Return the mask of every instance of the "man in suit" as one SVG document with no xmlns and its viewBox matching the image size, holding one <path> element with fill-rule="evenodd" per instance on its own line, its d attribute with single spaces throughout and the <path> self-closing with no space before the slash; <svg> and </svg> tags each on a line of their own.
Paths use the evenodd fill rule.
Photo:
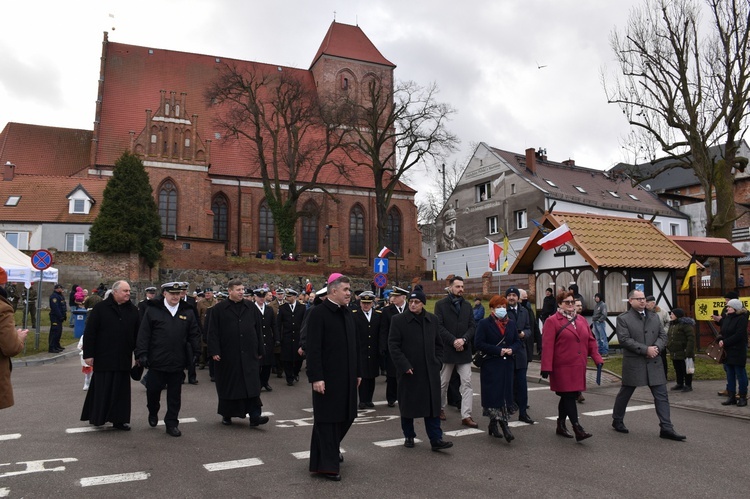
<svg viewBox="0 0 750 499">
<path fill-rule="evenodd" d="M 291 289 L 287 289 L 284 294 L 286 302 L 279 307 L 277 318 L 277 330 L 280 337 L 280 351 L 281 359 L 288 386 L 293 386 L 294 382 L 299 381 L 299 374 L 302 365 L 303 359 L 298 353 L 300 342 L 300 335 L 301 327 L 305 314 L 305 307 L 297 302 L 298 291 Z"/>
<path fill-rule="evenodd" d="M 634 391 L 637 386 L 649 386 L 654 398 L 655 409 L 660 422 L 660 438 L 680 441 L 685 440 L 686 436 L 676 433 L 670 419 L 670 409 L 666 385 L 667 381 L 664 373 L 660 351 L 666 348 L 667 337 L 657 314 L 646 309 L 646 297 L 642 291 L 632 290 L 628 296 L 631 309 L 618 316 L 616 323 L 616 332 L 619 343 L 623 349 L 622 376 L 622 385 L 614 403 L 612 427 L 619 433 L 629 433 L 623 422 L 627 405 Z"/>
<path fill-rule="evenodd" d="M 277 317 L 275 311 L 266 300 L 268 290 L 264 288 L 256 288 L 253 292 L 256 307 L 259 311 L 264 353 L 260 366 L 259 376 L 260 376 L 261 387 L 268 391 L 272 391 L 269 381 L 272 368 L 276 362 L 274 352 L 280 343 L 280 339 L 279 332 L 277 328 Z"/>
<path fill-rule="evenodd" d="M 359 296 L 359 309 L 352 310 L 360 346 L 360 362 L 362 374 L 362 381 L 359 387 L 359 409 L 374 408 L 373 397 L 375 386 L 375 378 L 379 376 L 380 354 L 380 332 L 382 317 L 382 311 L 372 309 L 376 295 L 370 291 L 364 291 Z"/>
<path fill-rule="evenodd" d="M 384 359 L 386 375 L 386 399 L 388 407 L 394 407 L 398 397 L 397 386 L 397 379 L 398 373 L 395 366 L 392 362 L 388 348 L 388 339 L 390 328 L 392 318 L 396 315 L 402 313 L 407 309 L 406 304 L 406 296 L 410 293 L 406 290 L 394 285 L 388 299 L 393 300 L 391 304 L 384 308 L 382 314 L 380 336 L 380 352 Z"/>
<path fill-rule="evenodd" d="M 520 302 L 521 293 L 518 288 L 512 286 L 507 289 L 506 293 L 508 316 L 515 322 L 523 348 L 518 349 L 515 354 L 514 385 L 514 402 L 518 406 L 519 414 L 519 420 L 528 424 L 534 424 L 527 411 L 528 401 L 527 373 L 528 363 L 531 357 L 531 353 L 528 349 L 530 344 L 533 349 L 533 338 L 532 327 L 528 311 Z"/>
</svg>

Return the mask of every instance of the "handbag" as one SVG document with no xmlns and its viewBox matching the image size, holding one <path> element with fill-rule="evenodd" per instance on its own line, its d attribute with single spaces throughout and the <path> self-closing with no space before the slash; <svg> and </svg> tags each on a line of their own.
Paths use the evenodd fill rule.
<svg viewBox="0 0 750 499">
<path fill-rule="evenodd" d="M 719 346 L 719 341 L 715 341 L 706 347 L 706 355 L 714 360 L 718 363 L 722 364 L 726 362 L 726 353 L 723 348 L 724 347 Z"/>
<path fill-rule="evenodd" d="M 483 363 L 490 355 L 478 349 L 473 355 L 472 362 L 476 367 L 481 368 Z M 504 343 L 506 338 L 504 336 L 499 343 L 495 346 L 499 346 Z"/>
<path fill-rule="evenodd" d="M 686 370 L 686 374 L 694 374 L 695 370 L 694 358 L 686 358 L 685 361 Z"/>
</svg>

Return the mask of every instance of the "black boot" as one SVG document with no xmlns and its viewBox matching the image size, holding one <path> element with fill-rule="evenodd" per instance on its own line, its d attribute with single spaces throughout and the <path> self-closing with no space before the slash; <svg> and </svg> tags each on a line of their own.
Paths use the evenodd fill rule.
<svg viewBox="0 0 750 499">
<path fill-rule="evenodd" d="M 507 442 L 511 442 L 514 438 L 514 437 L 510 431 L 508 424 L 508 413 L 506 409 L 503 409 L 501 418 L 499 422 L 502 433 Z"/>
<path fill-rule="evenodd" d="M 737 400 L 736 405 L 739 407 L 743 407 L 747 406 L 747 394 L 739 394 L 739 398 Z"/>
<path fill-rule="evenodd" d="M 721 405 L 726 406 L 733 405 L 737 405 L 737 400 L 735 397 L 735 392 L 728 392 L 728 399 L 721 403 Z"/>
<path fill-rule="evenodd" d="M 578 423 L 572 423 L 572 427 L 575 434 L 576 441 L 579 441 L 592 437 L 592 434 L 585 432 L 581 425 Z"/>
<path fill-rule="evenodd" d="M 488 433 L 492 436 L 498 438 L 502 438 L 502 436 L 499 431 L 498 426 L 498 420 L 493 418 L 490 421 L 488 429 Z"/>
<path fill-rule="evenodd" d="M 557 421 L 557 425 L 556 434 L 568 438 L 573 438 L 573 435 L 570 434 L 567 428 L 565 423 L 565 419 L 562 419 L 558 418 Z"/>
</svg>

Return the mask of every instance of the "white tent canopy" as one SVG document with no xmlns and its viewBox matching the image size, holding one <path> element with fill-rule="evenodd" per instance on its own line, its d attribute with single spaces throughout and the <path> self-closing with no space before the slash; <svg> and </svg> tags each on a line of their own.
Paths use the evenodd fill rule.
<svg viewBox="0 0 750 499">
<path fill-rule="evenodd" d="M 32 282 L 38 282 L 40 279 L 40 271 L 33 268 L 30 257 L 13 247 L 4 237 L 0 237 L 0 266 L 6 270 L 9 282 L 23 282 L 28 289 Z M 58 269 L 51 267 L 43 271 L 43 282 L 58 282 Z"/>
</svg>

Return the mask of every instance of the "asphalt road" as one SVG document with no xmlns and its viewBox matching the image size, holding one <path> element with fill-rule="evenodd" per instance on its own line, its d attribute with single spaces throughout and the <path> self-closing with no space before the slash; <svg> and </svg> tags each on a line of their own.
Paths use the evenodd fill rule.
<svg viewBox="0 0 750 499">
<path fill-rule="evenodd" d="M 307 463 L 312 420 L 310 388 L 306 381 L 289 388 L 283 380 L 272 377 L 273 392 L 263 394 L 264 409 L 272 421 L 266 426 L 251 429 L 243 419 L 226 428 L 216 413 L 216 392 L 206 370 L 198 372 L 200 385 L 183 385 L 182 438 L 169 437 L 161 425 L 151 429 L 146 422 L 145 389 L 133 381 L 132 432 L 111 430 L 87 431 L 91 426 L 78 420 L 84 396 L 78 357 L 54 364 L 16 368 L 13 372 L 16 406 L 0 411 L 0 497 L 337 497 L 634 497 L 745 497 L 748 473 L 747 444 L 750 421 L 673 407 L 672 418 L 678 432 L 688 435 L 686 443 L 658 439 L 658 423 L 646 389 L 638 389 L 625 422 L 631 431 L 627 436 L 612 431 L 610 414 L 617 386 L 588 391 L 585 404 L 579 405 L 582 425 L 595 436 L 581 443 L 554 435 L 558 398 L 543 385 L 531 385 L 529 413 L 539 423 L 531 426 L 516 422 L 512 444 L 488 436 L 478 394 L 474 398 L 474 417 L 480 424 L 480 431 L 463 431 L 457 410 L 449 407 L 443 427 L 455 447 L 443 452 L 431 452 L 421 422 L 417 422 L 418 443 L 414 449 L 403 448 L 398 409 L 384 405 L 384 378 L 378 378 L 375 399 L 381 403 L 373 410 L 362 411 L 343 443 L 342 482 L 334 483 L 308 474 Z M 475 392 L 479 392 L 479 375 L 474 373 Z"/>
</svg>

